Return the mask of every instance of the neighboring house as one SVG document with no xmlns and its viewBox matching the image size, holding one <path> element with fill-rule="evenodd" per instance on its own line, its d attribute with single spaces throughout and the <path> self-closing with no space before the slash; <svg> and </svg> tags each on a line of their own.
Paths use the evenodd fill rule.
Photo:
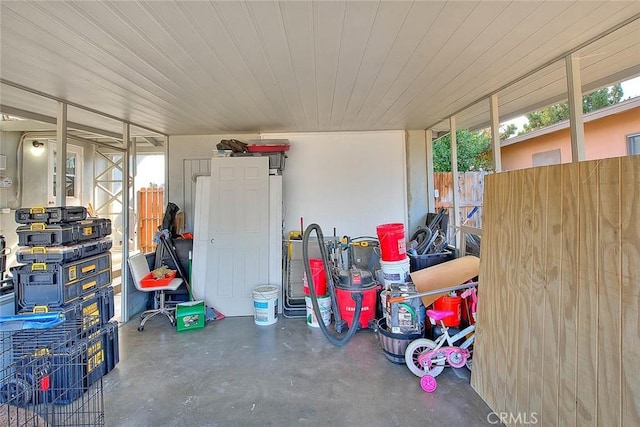
<svg viewBox="0 0 640 427">
<path fill-rule="evenodd" d="M 584 115 L 585 150 L 586 160 L 590 160 L 636 154 L 640 154 L 640 97 L 636 97 L 602 109 Z M 501 144 L 502 170 L 512 170 L 545 165 L 572 162 L 569 122 L 563 121 L 556 124 L 505 140 Z"/>
</svg>

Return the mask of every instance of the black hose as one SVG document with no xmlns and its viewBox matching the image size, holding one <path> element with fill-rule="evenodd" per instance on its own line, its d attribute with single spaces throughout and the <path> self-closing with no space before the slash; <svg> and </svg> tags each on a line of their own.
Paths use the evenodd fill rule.
<svg viewBox="0 0 640 427">
<path fill-rule="evenodd" d="M 410 242 L 415 241 L 416 245 L 415 250 L 418 255 L 423 255 L 426 251 L 430 243 L 433 236 L 433 232 L 430 228 L 426 227 L 419 227 L 410 238 Z"/>
<path fill-rule="evenodd" d="M 346 322 L 342 321 L 337 303 L 333 276 L 330 271 L 327 254 L 322 232 L 320 226 L 316 224 L 310 224 L 305 230 L 303 234 L 302 250 L 303 254 L 303 261 L 307 278 L 308 286 L 313 309 L 320 328 L 325 336 L 333 345 L 342 346 L 346 344 L 353 336 L 358 329 L 362 304 L 362 298 L 363 296 L 361 292 L 355 292 L 351 294 L 352 298 L 355 302 L 355 310 L 352 324 L 343 335 L 342 332 Z M 308 249 L 309 239 L 312 231 L 316 232 L 317 239 L 326 275 L 329 295 L 331 299 L 333 312 L 334 312 L 336 335 L 331 332 L 324 323 L 319 305 L 318 305 L 313 276 L 310 270 Z"/>
</svg>

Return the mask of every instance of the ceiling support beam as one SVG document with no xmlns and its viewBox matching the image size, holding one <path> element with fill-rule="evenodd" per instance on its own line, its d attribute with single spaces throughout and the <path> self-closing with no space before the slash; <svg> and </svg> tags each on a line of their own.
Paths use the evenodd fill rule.
<svg viewBox="0 0 640 427">
<path fill-rule="evenodd" d="M 166 206 L 170 200 L 169 191 L 170 191 L 169 184 L 169 162 L 170 158 L 169 153 L 169 143 L 170 141 L 169 136 L 165 136 L 164 139 L 164 183 L 164 187 L 163 195 L 164 201 L 164 206 Z"/>
<path fill-rule="evenodd" d="M 426 160 L 427 193 L 427 212 L 435 212 L 435 182 L 434 170 L 433 147 L 433 136 L 432 129 L 426 129 L 425 132 Z"/>
<path fill-rule="evenodd" d="M 146 141 L 153 146 L 157 147 L 162 145 L 161 143 L 152 138 L 144 136 L 142 136 L 142 139 Z"/>
<path fill-rule="evenodd" d="M 124 157 L 122 164 L 122 191 L 121 195 L 122 199 L 122 240 L 122 254 L 121 269 L 122 273 L 121 304 L 121 317 L 123 322 L 127 322 L 130 316 L 129 312 L 128 301 L 131 288 L 133 284 L 129 283 L 128 264 L 129 252 L 130 216 L 130 185 L 133 185 L 133 179 L 130 175 L 131 171 L 136 169 L 131 164 L 130 149 L 131 145 L 130 130 L 130 125 L 127 123 L 123 123 L 123 128 L 122 139 L 125 150 Z"/>
<path fill-rule="evenodd" d="M 66 180 L 67 170 L 66 166 L 67 150 L 67 104 L 63 102 L 58 102 L 56 126 L 56 139 L 57 143 L 56 148 L 56 158 L 55 163 L 56 171 L 55 176 L 56 206 L 66 206 Z M 74 191 L 79 191 L 79 188 L 74 188 Z"/>
<path fill-rule="evenodd" d="M 460 197 L 458 185 L 457 145 L 456 132 L 456 124 L 455 115 L 449 118 L 450 126 L 451 152 L 452 187 L 453 185 L 453 211 L 452 213 L 455 227 L 454 231 L 455 247 L 459 249 L 462 240 L 458 238 L 457 234 L 461 225 L 461 219 L 459 214 L 460 210 Z"/>
<path fill-rule="evenodd" d="M 490 98 L 490 115 L 491 123 L 492 145 L 493 156 L 492 157 L 492 164 L 494 172 L 498 172 L 502 171 L 501 158 L 500 136 L 499 129 L 499 117 L 498 98 L 497 94 L 493 94 Z"/>
<path fill-rule="evenodd" d="M 56 118 L 41 114 L 30 112 L 26 110 L 15 108 L 2 104 L 0 104 L 0 110 L 4 113 L 19 117 L 26 119 L 32 120 L 55 125 L 57 122 Z M 122 135 L 105 130 L 68 121 L 66 126 L 70 129 L 86 132 L 114 139 L 120 140 Z"/>
<path fill-rule="evenodd" d="M 125 123 L 128 123 L 144 130 L 157 134 L 165 135 L 162 133 L 144 126 L 126 121 L 118 117 L 72 102 L 49 94 L 2 78 L 0 78 L 0 84 L 5 84 L 14 88 L 60 102 L 64 103 L 71 106 L 109 119 Z"/>
<path fill-rule="evenodd" d="M 582 161 L 586 159 L 585 150 L 585 143 L 584 126 L 582 104 L 582 94 L 580 72 L 580 60 L 578 54 L 573 53 L 565 58 L 568 92 L 569 116 L 569 120 L 571 139 L 572 162 Z"/>
</svg>

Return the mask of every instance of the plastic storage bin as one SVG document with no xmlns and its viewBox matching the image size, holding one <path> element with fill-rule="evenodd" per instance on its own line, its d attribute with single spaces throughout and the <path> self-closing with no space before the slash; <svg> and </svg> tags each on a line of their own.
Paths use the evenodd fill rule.
<svg viewBox="0 0 640 427">
<path fill-rule="evenodd" d="M 17 227 L 16 231 L 18 235 L 18 244 L 21 246 L 50 246 L 67 245 L 108 236 L 112 232 L 111 221 L 107 219 L 98 218 L 71 223 L 57 224 L 34 223 Z"/>
<path fill-rule="evenodd" d="M 84 220 L 87 218 L 87 208 L 80 206 L 69 206 L 65 207 L 42 207 L 20 208 L 16 210 L 15 215 L 16 222 L 21 224 L 38 223 L 44 223 L 49 224 L 65 222 L 72 222 Z"/>
</svg>

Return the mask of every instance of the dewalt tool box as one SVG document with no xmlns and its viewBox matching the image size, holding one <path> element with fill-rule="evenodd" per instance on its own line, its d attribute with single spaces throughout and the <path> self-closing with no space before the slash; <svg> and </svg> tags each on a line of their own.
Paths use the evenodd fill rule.
<svg viewBox="0 0 640 427">
<path fill-rule="evenodd" d="M 20 310 L 19 314 L 60 313 L 64 314 L 66 319 L 69 324 L 77 325 L 76 336 L 73 342 L 86 337 L 106 325 L 114 315 L 114 292 L 112 287 L 108 286 L 93 293 L 80 298 L 73 302 L 64 306 L 51 306 L 44 304 L 31 307 Z"/>
<path fill-rule="evenodd" d="M 42 207 L 20 208 L 15 211 L 15 221 L 20 224 L 41 223 L 49 224 L 67 222 L 72 222 L 85 220 L 87 217 L 87 208 L 80 206 L 69 206 L 65 207 Z"/>
<path fill-rule="evenodd" d="M 16 260 L 20 263 L 61 263 L 73 261 L 99 254 L 110 250 L 112 246 L 112 240 L 109 236 L 102 238 L 72 245 L 62 246 L 34 246 L 30 247 L 26 246 L 19 247 L 16 252 Z"/>
<path fill-rule="evenodd" d="M 31 308 L 37 305 L 60 306 L 70 303 L 82 296 L 95 291 L 111 283 L 111 255 L 109 251 L 99 255 L 68 263 L 34 263 L 12 268 L 14 286 L 18 291 L 18 300 L 21 308 Z"/>
<path fill-rule="evenodd" d="M 105 356 L 105 366 L 106 370 L 105 374 L 111 371 L 116 366 L 119 361 L 119 349 L 118 326 L 118 321 L 109 321 L 102 329 L 104 342 Z"/>
<path fill-rule="evenodd" d="M 104 336 L 102 328 L 91 334 L 86 338 L 87 344 L 87 351 L 86 358 L 87 362 L 85 368 L 86 371 L 84 376 L 85 380 L 85 387 L 89 386 L 106 374 L 106 360 Z"/>
<path fill-rule="evenodd" d="M 89 240 L 102 238 L 108 236 L 112 231 L 111 222 L 109 219 L 97 218 L 71 223 L 54 224 L 38 223 L 33 223 L 17 227 L 18 243 L 21 246 L 55 246 L 73 244 Z"/>
</svg>

